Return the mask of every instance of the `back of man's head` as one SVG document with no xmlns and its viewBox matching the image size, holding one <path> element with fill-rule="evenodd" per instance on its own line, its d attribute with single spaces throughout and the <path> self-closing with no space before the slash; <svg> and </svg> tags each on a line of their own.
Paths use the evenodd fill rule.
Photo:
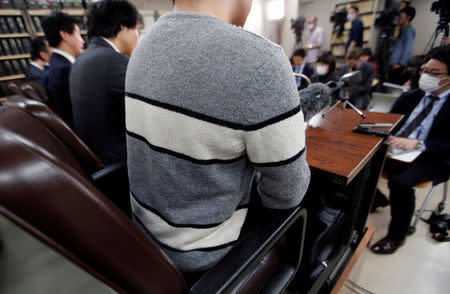
<svg viewBox="0 0 450 294">
<path fill-rule="evenodd" d="M 105 0 L 95 4 L 91 9 L 88 16 L 88 34 L 89 38 L 97 36 L 108 38 L 115 37 L 121 29 L 121 26 L 131 29 L 142 23 L 142 18 L 135 6 L 126 0 Z"/>
<path fill-rule="evenodd" d="M 48 53 L 50 52 L 46 52 L 49 50 L 46 38 L 40 37 L 33 40 L 32 39 L 31 46 L 31 51 L 30 53 L 32 62 L 33 61 L 35 61 L 39 59 L 46 61 L 41 56 L 40 52 L 43 52 Z"/>
<path fill-rule="evenodd" d="M 411 22 L 415 16 L 416 15 L 416 11 L 414 7 L 413 7 L 410 6 L 406 7 L 402 9 L 401 9 L 400 13 L 402 12 L 406 14 L 409 18 L 410 23 Z"/>
<path fill-rule="evenodd" d="M 70 34 L 74 33 L 75 25 L 77 25 L 81 22 L 79 20 L 71 16 L 60 12 L 58 12 L 44 18 L 42 22 L 42 27 L 44 31 L 46 37 L 50 46 L 54 47 L 58 47 L 63 39 L 60 34 L 60 30 Z"/>
<path fill-rule="evenodd" d="M 446 46 L 441 46 L 434 48 L 427 54 L 426 58 L 427 60 L 434 59 L 446 64 L 447 68 L 447 73 L 449 69 L 450 71 L 450 45 L 444 45 Z M 449 75 L 450 75 L 450 74 L 446 74 Z"/>
</svg>

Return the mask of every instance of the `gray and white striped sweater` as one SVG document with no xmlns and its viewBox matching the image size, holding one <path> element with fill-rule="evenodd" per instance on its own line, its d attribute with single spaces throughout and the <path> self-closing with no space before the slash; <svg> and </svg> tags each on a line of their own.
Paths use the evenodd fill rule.
<svg viewBox="0 0 450 294">
<path fill-rule="evenodd" d="M 133 218 L 139 226 L 158 242 L 180 270 L 189 272 L 202 270 L 211 266 L 227 253 L 238 238 L 247 213 L 252 181 L 258 171 L 258 188 L 265 206 L 280 209 L 290 208 L 299 204 L 307 189 L 310 173 L 305 158 L 305 138 L 303 115 L 299 105 L 299 97 L 290 65 L 281 48 L 265 39 L 213 17 L 193 12 L 172 12 L 160 18 L 140 42 L 131 57 L 126 76 L 126 119 L 128 162 Z"/>
</svg>

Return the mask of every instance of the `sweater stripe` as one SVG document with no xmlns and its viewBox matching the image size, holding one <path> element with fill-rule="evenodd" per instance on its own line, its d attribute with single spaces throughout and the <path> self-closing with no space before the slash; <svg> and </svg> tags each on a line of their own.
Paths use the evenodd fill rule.
<svg viewBox="0 0 450 294">
<path fill-rule="evenodd" d="M 131 99 L 138 100 L 150 105 L 156 106 L 162 108 L 192 117 L 201 120 L 229 128 L 237 130 L 251 131 L 259 129 L 278 122 L 297 114 L 302 111 L 300 105 L 286 112 L 256 124 L 246 125 L 232 122 L 220 119 L 197 112 L 181 107 L 162 102 L 148 98 L 135 94 L 126 91 L 126 98 Z"/>
<path fill-rule="evenodd" d="M 187 251 L 206 248 L 221 246 L 228 244 L 237 240 L 240 234 L 240 231 L 247 215 L 247 208 L 242 208 L 235 211 L 230 218 L 215 227 L 208 228 L 174 227 L 168 223 L 158 215 L 147 209 L 137 202 L 134 197 L 130 196 L 132 210 L 133 214 L 137 217 L 145 228 L 161 243 L 174 249 L 182 251 Z"/>
<path fill-rule="evenodd" d="M 305 144 L 303 116 L 301 111 L 283 120 L 253 131 L 245 131 L 233 129 L 202 120 L 177 112 L 142 102 L 141 100 L 126 98 L 126 124 L 128 134 L 134 134 L 134 138 L 145 139 L 149 147 L 156 151 L 163 151 L 199 161 L 204 161 L 208 164 L 224 161 L 230 161 L 234 162 L 247 154 L 251 162 L 259 164 L 277 163 L 291 159 L 304 149 Z"/>
</svg>

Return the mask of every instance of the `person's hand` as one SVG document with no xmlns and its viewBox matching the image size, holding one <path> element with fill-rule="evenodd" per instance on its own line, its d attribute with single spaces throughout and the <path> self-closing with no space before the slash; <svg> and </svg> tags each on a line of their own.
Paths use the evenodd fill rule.
<svg viewBox="0 0 450 294">
<path fill-rule="evenodd" d="M 407 138 L 390 136 L 389 138 L 389 142 L 392 147 L 397 149 L 401 149 L 404 150 L 417 148 L 419 141 L 416 139 L 411 139 Z"/>
<path fill-rule="evenodd" d="M 442 40 L 441 46 L 442 45 L 449 45 L 450 43 L 450 39 L 448 37 L 444 37 Z"/>
<path fill-rule="evenodd" d="M 303 45 L 303 49 L 307 51 L 308 49 L 309 51 L 309 45 Z"/>
<path fill-rule="evenodd" d="M 391 67 L 394 69 L 397 69 L 401 67 L 401 65 L 399 64 L 395 64 Z"/>
</svg>

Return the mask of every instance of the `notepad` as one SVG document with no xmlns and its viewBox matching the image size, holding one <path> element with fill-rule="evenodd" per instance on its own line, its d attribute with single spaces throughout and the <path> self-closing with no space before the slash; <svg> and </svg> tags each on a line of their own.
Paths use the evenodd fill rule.
<svg viewBox="0 0 450 294">
<path fill-rule="evenodd" d="M 406 150 L 393 148 L 389 148 L 387 155 L 389 158 L 400 161 L 409 163 L 415 160 L 415 159 L 423 152 L 415 149 L 408 149 Z"/>
</svg>

